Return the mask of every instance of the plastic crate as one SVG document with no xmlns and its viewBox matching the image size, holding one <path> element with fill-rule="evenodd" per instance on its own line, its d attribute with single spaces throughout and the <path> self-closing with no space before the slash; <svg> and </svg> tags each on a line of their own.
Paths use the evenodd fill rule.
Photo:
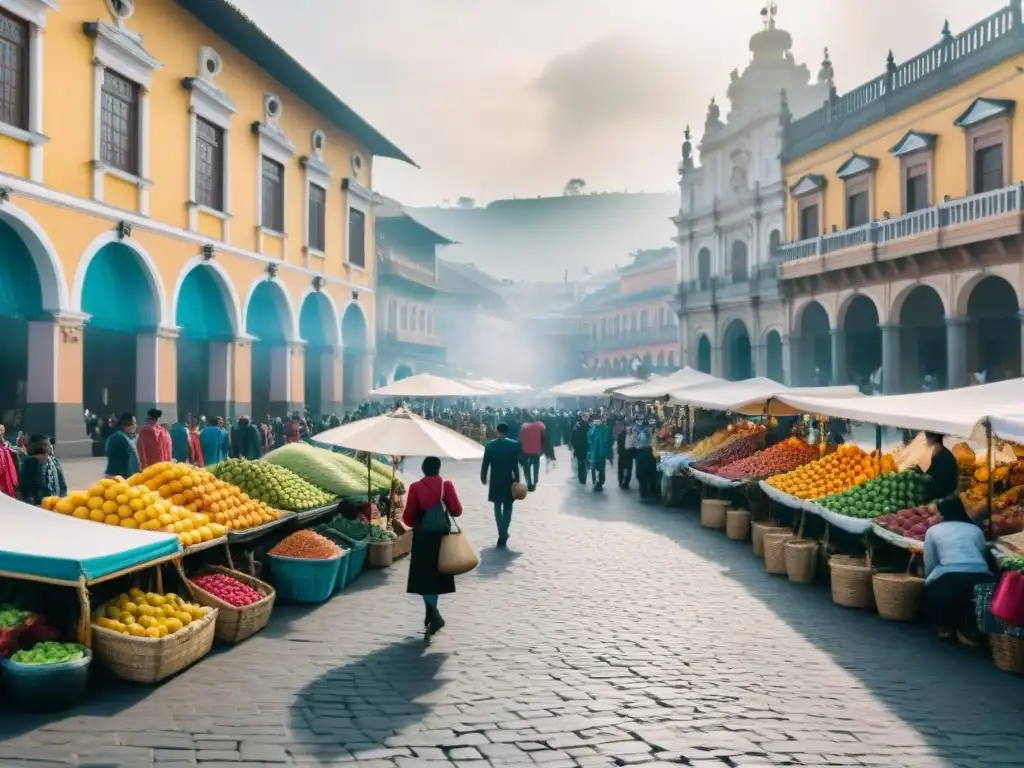
<svg viewBox="0 0 1024 768">
<path fill-rule="evenodd" d="M 349 544 L 350 550 L 348 570 L 346 580 L 346 586 L 356 580 L 363 571 L 366 563 L 367 547 L 364 542 L 352 542 Z"/>
<path fill-rule="evenodd" d="M 0 661 L 6 702 L 20 710 L 40 712 L 64 709 L 75 705 L 83 699 L 86 691 L 92 655 L 87 649 L 85 658 L 60 664 L 42 665 L 19 664 L 8 658 Z"/>
<path fill-rule="evenodd" d="M 348 583 L 347 575 L 352 561 L 351 552 L 345 544 L 337 545 L 342 549 L 343 554 L 335 581 L 334 588 L 335 593 L 341 592 Z"/>
<path fill-rule="evenodd" d="M 268 553 L 267 560 L 269 567 L 269 581 L 278 593 L 278 599 L 285 602 L 310 603 L 321 603 L 326 601 L 332 596 L 344 553 L 340 553 L 329 559 L 317 559 L 295 558 L 276 556 Z"/>
</svg>

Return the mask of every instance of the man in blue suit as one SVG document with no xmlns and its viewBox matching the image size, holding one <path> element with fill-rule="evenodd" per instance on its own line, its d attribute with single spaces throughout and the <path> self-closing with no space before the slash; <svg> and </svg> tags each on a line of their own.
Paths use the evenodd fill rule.
<svg viewBox="0 0 1024 768">
<path fill-rule="evenodd" d="M 520 447 L 518 442 L 508 438 L 509 428 L 507 424 L 501 422 L 496 428 L 499 437 L 486 443 L 481 469 L 481 483 L 489 486 L 488 500 L 493 503 L 498 535 L 497 547 L 507 547 L 514 500 L 512 493 L 512 484 L 520 482 Z"/>
</svg>

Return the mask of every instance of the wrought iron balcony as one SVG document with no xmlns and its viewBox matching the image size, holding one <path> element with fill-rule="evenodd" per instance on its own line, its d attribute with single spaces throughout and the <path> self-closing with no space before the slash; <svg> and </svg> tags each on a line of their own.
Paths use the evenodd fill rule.
<svg viewBox="0 0 1024 768">
<path fill-rule="evenodd" d="M 432 288 L 437 288 L 437 278 L 434 270 L 401 255 L 391 248 L 386 246 L 377 248 L 377 257 L 380 277 L 390 276 L 399 278 Z"/>
<path fill-rule="evenodd" d="M 934 206 L 897 217 L 873 222 L 849 229 L 780 246 L 778 256 L 782 263 L 779 270 L 779 279 L 785 280 L 856 265 L 863 261 L 884 260 L 1021 233 L 1021 216 L 1024 212 L 1024 184 L 1015 184 L 1000 189 L 944 202 Z M 976 227 L 964 226 L 987 222 L 990 226 Z"/>
</svg>

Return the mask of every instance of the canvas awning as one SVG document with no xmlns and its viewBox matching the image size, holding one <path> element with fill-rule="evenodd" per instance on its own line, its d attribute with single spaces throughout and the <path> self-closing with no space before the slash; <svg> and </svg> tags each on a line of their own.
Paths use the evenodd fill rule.
<svg viewBox="0 0 1024 768">
<path fill-rule="evenodd" d="M 793 415 L 804 412 L 783 401 L 782 394 L 806 396 L 813 396 L 823 400 L 861 398 L 860 391 L 854 386 L 791 388 L 770 379 L 759 377 L 737 382 L 719 382 L 692 387 L 671 393 L 670 401 L 677 404 L 718 411 L 731 412 L 752 416 L 766 414 L 778 416 Z"/>
<path fill-rule="evenodd" d="M 722 381 L 715 377 L 689 367 L 685 367 L 669 375 L 617 390 L 614 396 L 631 401 L 657 400 L 668 397 L 674 391 L 694 386 L 713 383 Z"/>
<path fill-rule="evenodd" d="M 599 397 L 610 392 L 633 385 L 641 383 L 639 379 L 631 377 L 624 377 L 620 378 L 594 379 L 576 379 L 556 386 L 548 390 L 549 395 L 560 398 L 565 397 Z"/>
<path fill-rule="evenodd" d="M 495 394 L 490 390 L 471 387 L 459 381 L 424 373 L 415 375 L 395 382 L 389 385 L 371 391 L 370 395 L 374 397 L 422 398 L 439 397 L 475 397 Z"/>
</svg>

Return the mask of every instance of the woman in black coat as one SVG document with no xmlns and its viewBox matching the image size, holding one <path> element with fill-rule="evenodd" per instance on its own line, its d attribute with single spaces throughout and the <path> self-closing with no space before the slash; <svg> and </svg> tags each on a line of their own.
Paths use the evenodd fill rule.
<svg viewBox="0 0 1024 768">
<path fill-rule="evenodd" d="M 428 637 L 446 626 L 437 606 L 439 595 L 455 593 L 454 575 L 440 573 L 437 566 L 442 541 L 447 532 L 448 516 L 460 517 L 463 509 L 453 484 L 440 477 L 441 461 L 435 457 L 426 457 L 422 464 L 423 478 L 409 485 L 403 519 L 406 526 L 414 531 L 407 588 L 408 593 L 422 596 L 425 607 L 425 626 Z"/>
</svg>

